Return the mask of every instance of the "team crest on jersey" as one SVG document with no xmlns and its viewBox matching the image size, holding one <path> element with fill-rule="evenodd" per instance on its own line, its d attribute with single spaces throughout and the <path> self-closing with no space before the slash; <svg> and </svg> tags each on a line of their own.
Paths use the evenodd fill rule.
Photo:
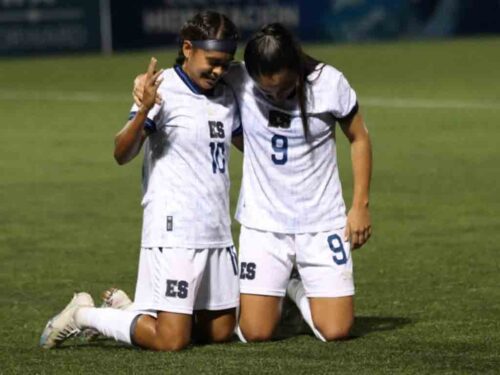
<svg viewBox="0 0 500 375">
<path fill-rule="evenodd" d="M 270 110 L 269 113 L 269 127 L 285 128 L 286 129 L 290 128 L 291 118 L 290 114 L 285 113 L 275 110 Z"/>
<path fill-rule="evenodd" d="M 166 225 L 166 230 L 169 231 L 173 231 L 173 216 L 167 216 Z"/>
</svg>

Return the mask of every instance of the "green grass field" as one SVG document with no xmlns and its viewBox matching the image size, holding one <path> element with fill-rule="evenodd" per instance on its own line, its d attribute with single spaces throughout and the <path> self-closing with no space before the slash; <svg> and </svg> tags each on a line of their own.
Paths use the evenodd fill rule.
<svg viewBox="0 0 500 375">
<path fill-rule="evenodd" d="M 371 200 L 374 234 L 368 244 L 354 254 L 356 285 L 356 320 L 352 340 L 323 344 L 307 334 L 265 344 L 232 344 L 194 347 L 177 354 L 154 353 L 128 348 L 105 339 L 89 344 L 76 340 L 67 341 L 60 349 L 45 352 L 38 347 L 38 338 L 47 320 L 67 303 L 74 291 L 90 291 L 96 299 L 101 291 L 113 284 L 134 292 L 141 224 L 140 191 L 140 159 L 119 168 L 112 158 L 113 136 L 126 121 L 131 101 L 132 77 L 144 70 L 152 53 L 167 67 L 173 59 L 173 51 L 155 51 L 116 55 L 112 57 L 85 56 L 0 60 L 0 265 L 0 317 L 0 374 L 161 373 L 433 373 L 500 373 L 500 150 L 500 39 L 493 39 L 331 46 L 307 46 L 307 52 L 342 69 L 357 92 L 374 143 L 374 171 Z M 351 177 L 348 141 L 339 133 L 339 160 L 346 201 L 351 201 Z M 241 174 L 241 156 L 232 152 L 232 201 L 236 202 Z M 234 224 L 235 240 L 240 229 Z"/>
</svg>

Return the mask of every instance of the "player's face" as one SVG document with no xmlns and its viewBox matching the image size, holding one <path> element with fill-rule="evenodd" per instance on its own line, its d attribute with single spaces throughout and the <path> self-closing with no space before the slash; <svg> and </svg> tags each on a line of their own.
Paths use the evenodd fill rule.
<svg viewBox="0 0 500 375">
<path fill-rule="evenodd" d="M 284 69 L 276 73 L 269 75 L 261 75 L 256 81 L 259 88 L 271 101 L 278 103 L 282 102 L 294 95 L 297 81 L 298 78 L 296 73 L 288 69 Z"/>
<path fill-rule="evenodd" d="M 184 54 L 186 57 L 183 67 L 184 70 L 188 75 L 198 86 L 204 90 L 210 90 L 215 86 L 217 82 L 227 70 L 231 61 L 233 60 L 233 55 L 224 52 L 212 51 L 208 51 L 192 47 L 190 44 L 186 50 L 186 46 L 184 46 Z"/>
</svg>

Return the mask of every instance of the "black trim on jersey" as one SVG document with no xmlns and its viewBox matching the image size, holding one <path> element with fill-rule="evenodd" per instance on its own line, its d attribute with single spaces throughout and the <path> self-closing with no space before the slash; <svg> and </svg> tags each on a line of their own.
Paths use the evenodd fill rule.
<svg viewBox="0 0 500 375">
<path fill-rule="evenodd" d="M 157 129 L 156 123 L 152 120 L 148 118 L 146 118 L 144 125 L 144 129 L 149 132 L 155 132 Z M 130 112 L 128 120 L 132 120 L 135 116 L 137 112 L 135 111 L 131 112 Z"/>
<path fill-rule="evenodd" d="M 335 117 L 337 121 L 341 121 L 348 120 L 352 119 L 358 112 L 359 110 L 359 106 L 357 101 L 354 106 L 351 110 L 346 116 L 342 117 L 339 118 Z"/>
<path fill-rule="evenodd" d="M 180 65 L 176 64 L 175 66 L 174 64 L 174 70 L 178 75 L 181 79 L 192 92 L 199 95 L 212 96 L 214 95 L 214 91 L 215 87 L 214 88 L 209 90 L 205 90 L 203 89 L 192 80 L 184 71 Z"/>
<path fill-rule="evenodd" d="M 202 90 L 196 83 L 191 80 L 189 76 L 185 73 L 180 65 L 175 65 L 174 68 L 175 71 L 181 79 L 192 92 L 196 94 L 203 94 Z"/>
</svg>

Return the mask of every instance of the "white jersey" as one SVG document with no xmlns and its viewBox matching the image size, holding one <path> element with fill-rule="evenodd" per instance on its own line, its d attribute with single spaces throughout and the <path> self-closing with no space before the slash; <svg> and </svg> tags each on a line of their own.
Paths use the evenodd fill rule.
<svg viewBox="0 0 500 375">
<path fill-rule="evenodd" d="M 309 139 L 306 141 L 298 104 L 293 99 L 279 107 L 272 104 L 259 89 L 248 75 L 243 65 L 239 64 L 232 67 L 225 79 L 234 87 L 238 100 L 243 123 L 244 145 L 244 156 L 243 177 L 236 215 L 236 219 L 246 227 L 267 231 L 283 233 L 300 233 L 325 231 L 344 227 L 346 222 L 346 213 L 338 171 L 334 130 L 336 121 L 353 114 L 357 109 L 356 94 L 342 74 L 332 66 L 321 64 L 309 76 L 307 110 L 309 125 Z"/>
<path fill-rule="evenodd" d="M 142 247 L 218 248 L 233 245 L 229 209 L 229 155 L 232 132 L 240 129 L 240 121 L 236 101 L 232 89 L 222 82 L 215 87 L 213 95 L 205 97 L 180 67 L 165 70 L 162 75 L 163 81 L 158 90 L 163 100 L 162 105 L 156 105 L 150 110 L 145 126 L 151 133 L 145 141 L 143 173 L 143 194 L 142 205 L 144 209 L 142 236 Z M 132 108 L 131 117 L 137 109 L 135 104 Z"/>
</svg>

